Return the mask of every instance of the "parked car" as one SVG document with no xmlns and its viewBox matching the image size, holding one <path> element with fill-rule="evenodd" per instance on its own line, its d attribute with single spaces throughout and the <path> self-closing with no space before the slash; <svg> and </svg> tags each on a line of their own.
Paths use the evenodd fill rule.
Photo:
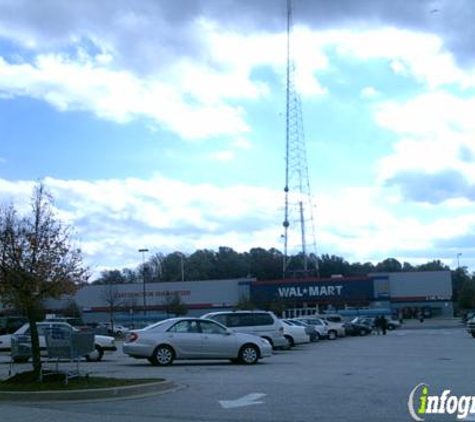
<svg viewBox="0 0 475 422">
<path fill-rule="evenodd" d="M 361 317 L 356 317 L 353 321 L 359 322 L 372 326 L 373 330 L 375 327 L 375 317 L 363 317 L 359 316 Z M 387 316 L 385 316 L 386 320 L 387 328 L 389 330 L 393 330 L 400 327 L 401 323 L 397 320 Z"/>
<path fill-rule="evenodd" d="M 82 330 L 82 329 L 86 329 L 87 326 L 80 317 L 68 317 L 53 315 L 55 316 L 48 316 L 45 320 L 45 322 L 53 323 L 54 322 L 63 322 L 67 323 L 72 326 Z"/>
<path fill-rule="evenodd" d="M 317 315 L 314 315 L 328 322 L 339 323 L 343 324 L 344 322 L 343 318 L 341 315 L 337 314 L 321 314 Z"/>
<path fill-rule="evenodd" d="M 463 314 L 462 320 L 464 323 L 468 323 L 468 321 L 475 317 L 475 312 L 471 311 Z"/>
<path fill-rule="evenodd" d="M 285 321 L 296 326 L 304 327 L 306 332 L 309 336 L 310 341 L 313 342 L 318 341 L 318 333 L 315 327 L 304 322 L 299 320 L 291 319 L 285 319 Z"/>
<path fill-rule="evenodd" d="M 356 320 L 349 321 L 344 323 L 343 326 L 345 330 L 345 335 L 358 336 L 356 335 L 362 336 L 370 334 L 373 330 L 373 326 L 364 323 L 355 319 Z"/>
<path fill-rule="evenodd" d="M 337 314 L 319 314 L 312 317 L 317 317 L 323 320 L 327 324 L 329 332 L 330 331 L 336 331 L 338 337 L 342 337 L 346 336 L 345 329 L 343 326 L 343 320 L 341 316 Z"/>
<path fill-rule="evenodd" d="M 315 327 L 317 331 L 317 335 L 319 339 L 328 339 L 333 340 L 337 338 L 338 334 L 337 330 L 329 327 L 327 323 L 323 320 L 319 318 L 316 318 L 312 316 L 312 317 L 301 318 L 297 318 L 297 319 Z"/>
<path fill-rule="evenodd" d="M 475 338 L 475 317 L 472 318 L 467 321 L 467 323 L 466 328 L 469 333 Z"/>
<path fill-rule="evenodd" d="M 281 320 L 283 324 L 284 332 L 284 336 L 288 341 L 290 346 L 293 347 L 298 344 L 310 343 L 310 335 L 306 332 L 306 327 L 293 324 L 290 320 Z"/>
<path fill-rule="evenodd" d="M 203 315 L 202 318 L 211 319 L 220 323 L 234 331 L 244 333 L 256 335 L 265 339 L 271 344 L 274 349 L 288 347 L 288 342 L 284 335 L 284 331 L 282 323 L 272 312 L 262 311 L 234 311 L 224 312 L 216 312 Z"/>
<path fill-rule="evenodd" d="M 114 323 L 115 324 L 113 324 L 109 322 L 102 322 L 97 325 L 96 329 L 96 333 L 101 334 L 113 335 L 120 336 L 127 334 L 130 330 L 128 328 L 122 325 Z"/>
<path fill-rule="evenodd" d="M 143 329 L 130 331 L 127 335 L 122 351 L 133 358 L 146 359 L 153 365 L 170 365 L 176 359 L 228 359 L 234 362 L 240 362 L 246 364 L 253 364 L 262 358 L 272 355 L 272 347 L 268 341 L 258 336 L 234 332 L 218 322 L 201 318 L 172 318 L 149 326 Z"/>
<path fill-rule="evenodd" d="M 85 356 L 86 360 L 91 361 L 101 361 L 105 351 L 113 351 L 117 350 L 114 338 L 107 336 L 95 335 L 94 339 L 95 345 L 95 351 Z M 46 350 L 46 343 L 45 334 L 46 330 L 57 328 L 63 328 L 65 327 L 74 331 L 79 331 L 78 329 L 65 322 L 53 322 L 45 321 L 37 323 L 40 346 L 41 350 Z M 11 352 L 11 334 L 0 336 L 0 352 Z M 13 335 L 23 335 L 30 336 L 30 327 L 28 323 L 18 329 Z M 29 359 L 24 357 L 14 360 L 17 362 L 25 362 Z"/>
</svg>

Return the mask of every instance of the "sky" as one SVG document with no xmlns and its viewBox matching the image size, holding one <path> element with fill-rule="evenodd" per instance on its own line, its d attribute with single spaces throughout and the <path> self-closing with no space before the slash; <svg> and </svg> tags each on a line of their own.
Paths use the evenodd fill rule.
<svg viewBox="0 0 475 422">
<path fill-rule="evenodd" d="M 0 204 L 12 203 L 26 213 L 34 185 L 42 181 L 54 197 L 57 216 L 76 230 L 78 243 L 92 272 L 137 266 L 143 258 L 138 249 L 149 249 L 147 255 L 180 251 L 189 254 L 197 249 L 227 246 L 241 252 L 257 247 L 283 249 L 286 107 L 286 2 L 282 0 L 75 0 L 0 0 Z M 301 98 L 317 253 L 341 256 L 350 262 L 378 262 L 390 257 L 415 265 L 438 259 L 454 269 L 459 265 L 475 270 L 475 2 L 468 0 L 294 0 L 292 47 L 297 91 Z"/>
</svg>

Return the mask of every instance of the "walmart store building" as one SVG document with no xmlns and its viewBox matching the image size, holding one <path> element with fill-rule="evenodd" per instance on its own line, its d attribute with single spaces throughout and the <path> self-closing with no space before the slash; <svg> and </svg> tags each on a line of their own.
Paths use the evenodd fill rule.
<svg viewBox="0 0 475 422">
<path fill-rule="evenodd" d="M 407 318 L 413 317 L 423 310 L 426 316 L 437 317 L 453 317 L 451 271 L 436 271 L 438 272 L 375 273 L 360 277 L 343 277 L 339 276 L 326 279 L 304 279 L 265 281 L 258 281 L 254 278 L 222 280 L 173 282 L 146 284 L 144 289 L 143 284 L 125 284 L 113 286 L 114 298 L 114 315 L 125 322 L 143 318 L 144 313 L 148 318 L 164 314 L 166 298 L 177 294 L 187 306 L 189 315 L 201 315 L 207 312 L 233 309 L 240 299 L 248 298 L 260 308 L 266 308 L 272 303 L 277 303 L 286 309 L 285 316 L 295 316 L 325 311 L 352 311 L 359 310 L 362 314 L 368 309 L 388 309 L 393 313 Z M 84 287 L 76 293 L 74 300 L 82 311 L 85 322 L 103 321 L 109 319 L 110 303 L 108 291 L 112 286 L 90 285 Z M 52 302 L 46 304 L 51 312 L 59 312 L 65 301 Z"/>
</svg>

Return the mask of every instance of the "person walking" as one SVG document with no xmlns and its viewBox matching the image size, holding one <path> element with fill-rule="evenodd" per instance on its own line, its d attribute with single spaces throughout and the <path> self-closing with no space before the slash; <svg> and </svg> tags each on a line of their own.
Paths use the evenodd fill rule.
<svg viewBox="0 0 475 422">
<path fill-rule="evenodd" d="M 381 327 L 382 329 L 381 322 L 381 316 L 377 316 L 375 319 L 374 324 L 374 326 L 376 330 L 376 334 L 379 335 L 381 334 Z"/>
<path fill-rule="evenodd" d="M 381 316 L 381 327 L 383 335 L 386 335 L 388 327 L 388 322 L 385 316 Z"/>
<path fill-rule="evenodd" d="M 423 310 L 420 310 L 419 313 L 419 320 L 422 324 L 424 321 L 424 314 Z"/>
</svg>

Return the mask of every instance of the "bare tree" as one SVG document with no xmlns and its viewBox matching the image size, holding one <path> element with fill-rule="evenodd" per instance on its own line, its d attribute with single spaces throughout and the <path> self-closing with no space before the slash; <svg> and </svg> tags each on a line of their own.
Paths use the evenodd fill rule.
<svg viewBox="0 0 475 422">
<path fill-rule="evenodd" d="M 172 294 L 167 294 L 164 298 L 162 302 L 164 308 L 167 315 L 171 314 L 176 317 L 188 314 L 188 307 L 185 302 L 184 303 L 180 296 L 177 292 Z"/>
<path fill-rule="evenodd" d="M 124 303 L 124 301 L 120 294 L 119 288 L 117 284 L 109 283 L 102 286 L 101 298 L 107 303 L 109 314 L 109 321 L 110 319 L 112 334 L 114 331 L 114 315 L 118 307 L 122 306 Z"/>
<path fill-rule="evenodd" d="M 35 187 L 31 205 L 31 214 L 24 216 L 20 216 L 14 205 L 0 206 L 0 296 L 3 303 L 14 307 L 24 313 L 28 318 L 30 326 L 34 375 L 39 379 L 41 372 L 41 364 L 38 332 L 36 323 L 39 319 L 37 311 L 45 299 L 58 299 L 64 294 L 70 294 L 74 292 L 77 285 L 87 281 L 89 273 L 87 268 L 83 264 L 81 251 L 72 246 L 72 229 L 57 219 L 54 215 L 52 197 L 46 192 L 44 185 L 40 183 Z"/>
</svg>

